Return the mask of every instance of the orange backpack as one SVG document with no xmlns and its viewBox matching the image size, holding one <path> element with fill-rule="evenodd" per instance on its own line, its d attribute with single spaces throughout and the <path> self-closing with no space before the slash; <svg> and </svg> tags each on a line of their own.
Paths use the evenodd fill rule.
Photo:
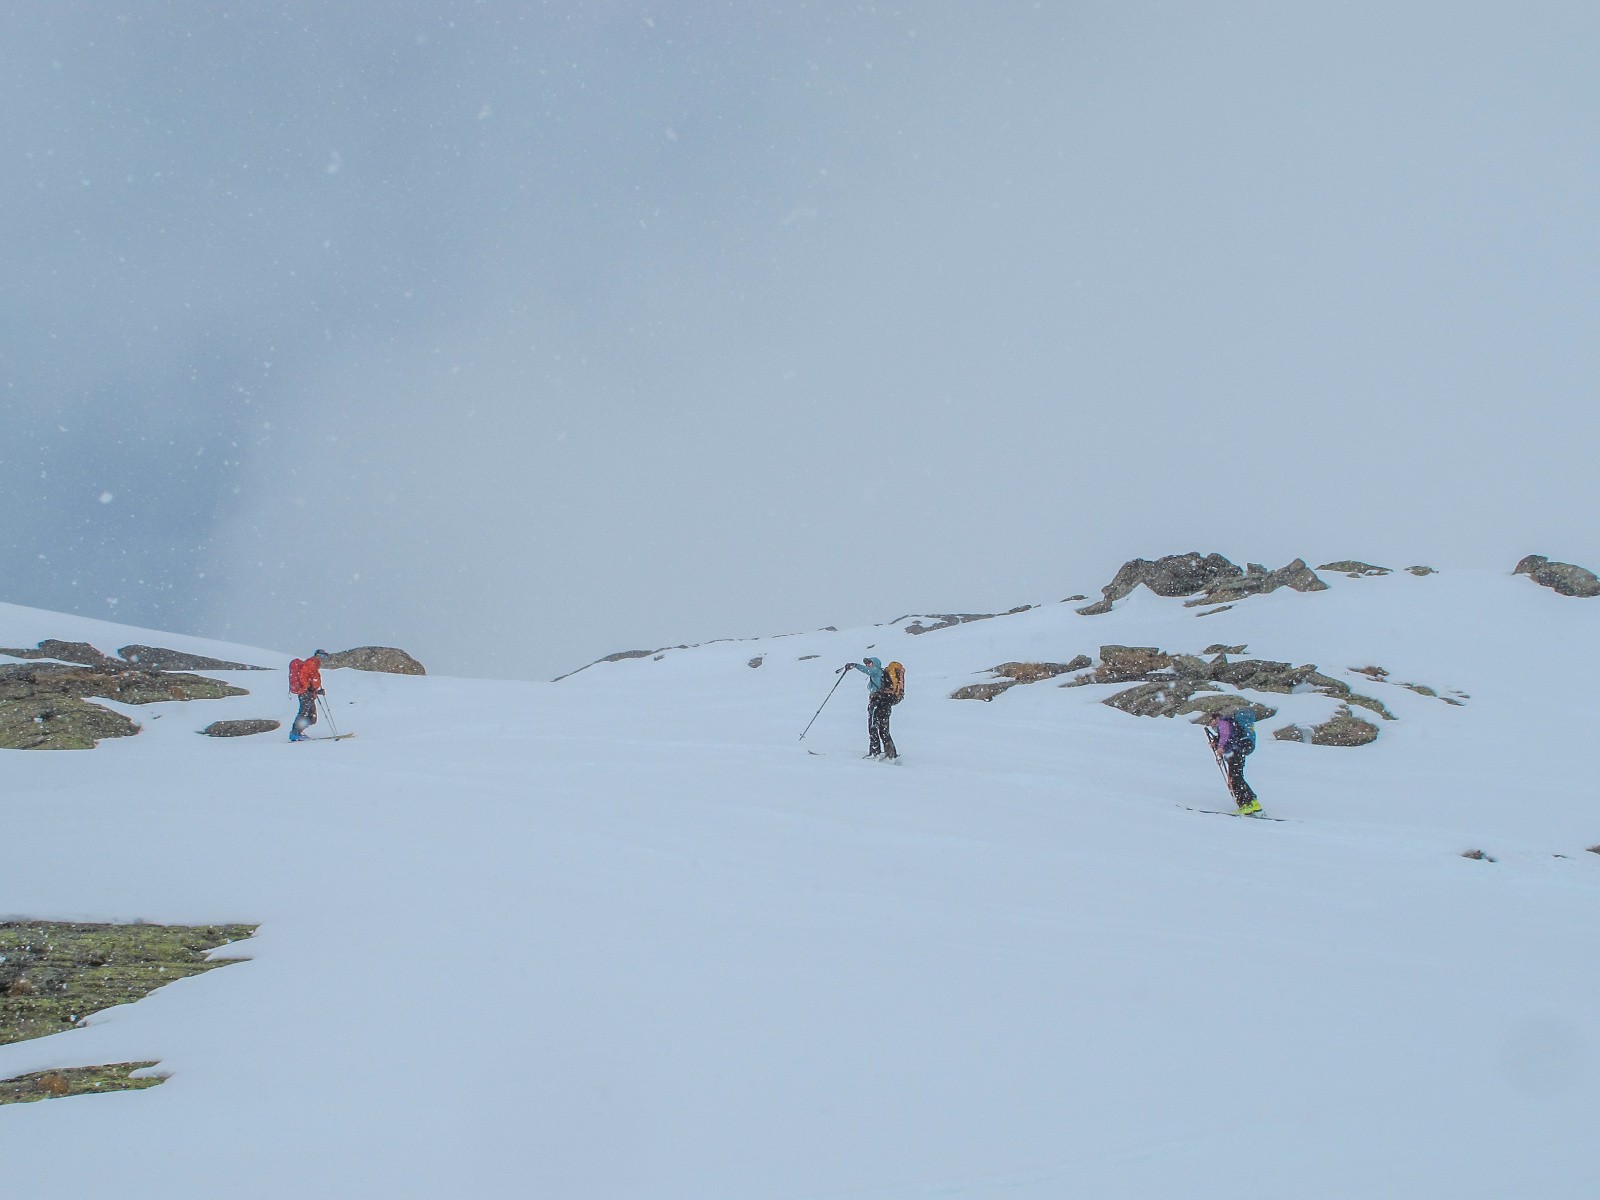
<svg viewBox="0 0 1600 1200">
<path fill-rule="evenodd" d="M 896 704 L 903 700 L 905 693 L 905 671 L 903 665 L 897 661 L 892 661 L 885 667 L 883 689 L 892 704 Z"/>
<path fill-rule="evenodd" d="M 307 663 L 303 659 L 295 658 L 289 665 L 289 689 L 292 695 L 302 695 L 306 690 L 307 685 L 306 676 L 306 669 Z"/>
</svg>

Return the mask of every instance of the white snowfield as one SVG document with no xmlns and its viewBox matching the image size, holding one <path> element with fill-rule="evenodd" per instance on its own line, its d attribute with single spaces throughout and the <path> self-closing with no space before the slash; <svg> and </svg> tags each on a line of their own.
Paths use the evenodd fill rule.
<svg viewBox="0 0 1600 1200">
<path fill-rule="evenodd" d="M 282 733 L 227 741 L 194 736 L 213 718 L 293 715 L 280 654 L 0 607 L 0 644 L 30 646 L 46 637 L 174 646 L 281 669 L 229 676 L 253 696 L 125 709 L 145 731 L 86 752 L 1 754 L 0 916 L 261 924 L 246 963 L 185 980 L 54 1037 L 0 1047 L 0 1073 L 154 1058 L 171 1078 L 157 1089 L 0 1107 L 4 1194 L 20 1197 L 465 1197 L 900 1200 L 911 1198 L 1594 1198 L 1600 1077 L 1600 820 L 1593 767 L 1600 601 L 1567 599 L 1516 576 L 1452 571 L 1330 581 L 1322 594 L 1273 593 L 1209 617 L 1141 589 L 1106 616 L 1078 617 L 1067 603 L 914 636 L 892 626 L 731 642 L 591 667 L 555 685 L 327 672 L 334 717 L 352 741 L 289 746 Z M 1333 712 L 1323 695 L 1276 696 L 1248 773 L 1277 824 L 1183 810 L 1228 805 L 1204 737 L 1184 720 L 1135 718 L 1100 704 L 1116 687 L 1017 686 L 988 704 L 946 698 L 1002 661 L 1068 659 L 1111 642 L 1198 653 L 1211 643 L 1248 643 L 1250 656 L 1317 665 L 1395 712 L 1374 746 L 1344 750 L 1273 741 L 1271 729 Z M 864 677 L 851 672 L 802 744 L 796 739 L 848 658 L 905 662 L 909 694 L 892 721 L 904 764 L 865 763 Z M 1461 707 L 1347 672 L 1367 664 L 1466 700 Z"/>
</svg>

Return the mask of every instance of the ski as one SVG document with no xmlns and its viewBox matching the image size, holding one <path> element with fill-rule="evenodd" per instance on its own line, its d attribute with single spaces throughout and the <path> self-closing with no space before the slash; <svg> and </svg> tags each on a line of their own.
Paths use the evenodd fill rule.
<svg viewBox="0 0 1600 1200">
<path fill-rule="evenodd" d="M 353 732 L 331 735 L 302 735 L 299 740 L 303 741 L 318 740 L 343 740 L 356 736 Z"/>
<path fill-rule="evenodd" d="M 1280 818 L 1261 813 L 1253 813 L 1247 814 L 1234 810 L 1213 810 L 1184 805 L 1178 806 L 1192 812 L 1242 817 L 1250 819 L 1280 822 L 1286 822 L 1287 818 Z"/>
</svg>

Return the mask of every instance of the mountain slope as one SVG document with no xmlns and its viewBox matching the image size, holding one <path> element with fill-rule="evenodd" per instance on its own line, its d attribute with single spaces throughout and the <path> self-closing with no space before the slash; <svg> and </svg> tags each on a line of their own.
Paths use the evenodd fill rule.
<svg viewBox="0 0 1600 1200">
<path fill-rule="evenodd" d="M 593 666 L 553 685 L 328 673 L 334 717 L 354 741 L 291 747 L 276 736 L 217 742 L 192 735 L 211 718 L 292 712 L 280 675 L 226 675 L 257 696 L 124 710 L 146 730 L 88 753 L 8 753 L 8 833 L 0 850 L 0 913 L 57 918 L 261 923 L 249 963 L 181 982 L 76 1031 L 0 1048 L 0 1077 L 65 1065 L 157 1059 L 172 1078 L 157 1089 L 0 1109 L 0 1144 L 16 1194 L 75 1196 L 112 1177 L 126 1196 L 999 1197 L 1584 1196 L 1600 1030 L 1592 933 L 1600 882 L 1600 822 L 1588 784 L 1597 608 L 1497 574 L 1343 579 L 1319 594 L 1275 592 L 1208 617 L 1140 590 L 1095 618 L 1060 603 L 913 636 L 896 626 L 723 643 Z M 1394 679 L 1467 694 L 1461 706 L 1349 674 L 1396 715 L 1370 747 L 1324 748 L 1264 739 L 1249 774 L 1278 825 L 1187 812 L 1226 799 L 1204 740 L 1185 721 L 1133 717 L 1100 704 L 1117 686 L 1027 683 L 986 703 L 945 698 L 1005 661 L 1065 661 L 1112 643 L 1195 653 L 1214 643 L 1331 672 L 1381 665 Z M 864 684 L 848 676 L 801 745 L 796 739 L 845 662 L 869 652 L 908 665 L 908 697 L 893 717 L 904 766 L 864 762 Z M 0 609 L 0 645 L 113 635 L 32 610 Z M 1330 714 L 1329 696 L 1272 694 L 1265 730 Z M 284 655 L 116 630 L 115 635 L 281 667 Z"/>
</svg>

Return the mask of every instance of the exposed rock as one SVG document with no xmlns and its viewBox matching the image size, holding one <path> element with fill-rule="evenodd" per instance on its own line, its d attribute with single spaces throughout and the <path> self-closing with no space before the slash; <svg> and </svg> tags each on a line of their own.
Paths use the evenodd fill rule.
<svg viewBox="0 0 1600 1200">
<path fill-rule="evenodd" d="M 1143 679 L 1153 672 L 1166 670 L 1172 667 L 1173 659 L 1156 647 L 1132 647 L 1117 645 L 1105 645 L 1100 648 L 1101 665 L 1095 669 L 1091 678 L 1094 683 L 1114 683 Z"/>
<path fill-rule="evenodd" d="M 1246 709 L 1252 710 L 1258 721 L 1265 721 L 1275 716 L 1279 710 L 1270 706 L 1247 701 L 1236 694 L 1230 693 L 1200 694 L 1196 693 L 1181 711 L 1202 714 L 1207 717 L 1213 714 L 1227 715 Z"/>
<path fill-rule="evenodd" d="M 1247 652 L 1247 645 L 1224 645 L 1217 642 L 1208 646 L 1201 653 L 1205 655 L 1212 655 L 1243 654 Z"/>
<path fill-rule="evenodd" d="M 1203 556 L 1195 552 L 1185 554 L 1166 556 L 1154 561 L 1138 558 L 1125 563 L 1110 583 L 1102 588 L 1103 600 L 1076 610 L 1080 615 L 1097 615 L 1111 611 L 1113 604 L 1129 594 L 1141 583 L 1157 595 L 1170 598 L 1208 592 L 1221 581 L 1242 576 L 1241 569 L 1219 554 Z"/>
<path fill-rule="evenodd" d="M 1092 660 L 1082 654 L 1067 663 L 1035 662 L 1008 662 L 992 668 L 992 673 L 1006 677 L 1003 681 L 966 685 L 951 694 L 951 698 L 990 700 L 1011 687 L 1026 684 L 1085 669 L 1092 665 Z"/>
<path fill-rule="evenodd" d="M 197 732 L 212 737 L 236 737 L 271 732 L 280 728 L 280 721 L 265 719 L 244 719 L 240 720 L 216 721 Z"/>
<path fill-rule="evenodd" d="M 1437 573 L 1435 569 L 1427 566 L 1417 565 L 1406 567 L 1407 571 L 1415 576 L 1421 577 Z"/>
<path fill-rule="evenodd" d="M 267 668 L 223 660 L 157 647 L 130 645 L 119 649 L 118 654 L 127 662 L 146 669 L 189 671 L 213 670 L 220 671 L 247 671 L 266 670 Z"/>
<path fill-rule="evenodd" d="M 81 665 L 117 670 L 123 669 L 126 664 L 105 654 L 89 643 L 60 641 L 56 639 L 48 639 L 39 643 L 37 649 L 20 649 L 0 648 L 0 654 L 12 657 L 31 660 L 50 659 Z"/>
<path fill-rule="evenodd" d="M 93 749 L 99 739 L 135 735 L 140 727 L 128 717 L 70 695 L 56 694 L 25 698 L 0 700 L 0 748 L 20 750 L 60 750 Z"/>
<path fill-rule="evenodd" d="M 751 668 L 758 668 L 763 664 L 764 656 L 756 656 L 747 661 L 747 666 Z"/>
<path fill-rule="evenodd" d="M 1103 701 L 1107 705 L 1136 716 L 1159 717 L 1171 717 L 1193 712 L 1211 711 L 1201 702 L 1194 699 L 1198 692 L 1218 693 L 1218 689 L 1212 684 L 1186 679 L 1169 680 L 1143 683 L 1115 694 Z M 1237 697 L 1228 697 L 1229 704 L 1235 708 L 1240 706 Z"/>
<path fill-rule="evenodd" d="M 1285 566 L 1270 572 L 1259 564 L 1249 564 L 1242 576 L 1219 579 L 1202 597 L 1186 601 L 1186 605 L 1192 607 L 1233 602 L 1255 595 L 1267 594 L 1284 586 L 1303 593 L 1326 590 L 1327 586 L 1306 564 L 1303 559 L 1298 558 Z"/>
<path fill-rule="evenodd" d="M 999 616 L 1016 615 L 1031 610 L 1034 605 L 1022 605 L 998 614 L 938 614 L 919 616 L 903 630 L 909 634 L 918 635 L 943 629 L 970 622 L 994 619 Z M 902 616 L 889 624 L 898 624 L 901 620 L 906 620 L 908 616 Z M 924 620 L 934 622 L 931 624 L 924 624 Z"/>
<path fill-rule="evenodd" d="M 1474 849 L 1461 852 L 1461 857 L 1474 860 L 1495 863 L 1497 860 L 1481 849 Z"/>
<path fill-rule="evenodd" d="M 1588 569 L 1568 563 L 1554 562 L 1540 555 L 1528 555 L 1521 560 L 1513 570 L 1513 574 L 1526 574 L 1536 582 L 1566 596 L 1588 598 L 1600 595 L 1600 578 Z"/>
<path fill-rule="evenodd" d="M 1389 568 L 1374 565 L 1355 560 L 1340 560 L 1340 561 L 1322 564 L 1316 570 L 1321 571 L 1331 571 L 1345 574 L 1350 577 L 1383 576 L 1391 573 Z"/>
<path fill-rule="evenodd" d="M 120 661 L 105 659 L 105 667 L 46 662 L 0 665 L 0 747 L 15 749 L 89 749 L 101 738 L 129 736 L 138 732 L 140 727 L 128 718 L 84 700 L 92 696 L 134 705 L 196 699 L 212 699 L 249 694 L 244 689 L 198 675 L 138 669 Z"/>
<path fill-rule="evenodd" d="M 1379 736 L 1378 726 L 1353 715 L 1348 705 L 1341 705 L 1337 713 L 1321 724 L 1310 728 L 1310 744 L 1326 746 L 1353 747 L 1368 744 Z M 1280 737 L 1279 733 L 1275 732 L 1274 737 Z M 1303 740 L 1298 737 L 1290 740 Z"/>
<path fill-rule="evenodd" d="M 192 674 L 140 670 L 112 660 L 112 668 L 106 670 L 54 663 L 0 665 L 0 700 L 21 700 L 44 696 L 93 696 L 134 705 L 170 701 L 222 698 L 249 694 L 246 690 L 220 681 Z"/>
<path fill-rule="evenodd" d="M 797 661 L 808 661 L 816 659 L 821 656 L 816 654 L 812 654 L 810 655 L 800 656 Z"/>
<path fill-rule="evenodd" d="M 1344 697 L 1348 703 L 1375 713 L 1385 720 L 1393 720 L 1397 719 L 1380 700 L 1350 690 Z"/>
<path fill-rule="evenodd" d="M 321 661 L 325 669 L 349 668 L 363 671 L 411 675 L 425 675 L 426 671 L 420 663 L 403 650 L 391 647 L 368 646 L 349 649 L 324 656 Z M 624 658 L 642 657 L 655 652 L 649 651 L 633 651 L 611 656 L 600 661 L 614 661 Z"/>
<path fill-rule="evenodd" d="M 1086 669 L 1092 665 L 1092 660 L 1083 654 L 1066 663 L 1046 662 L 1010 662 L 998 665 L 993 669 L 994 673 L 1008 677 L 1017 683 L 1030 683 L 1068 673 Z"/>
<path fill-rule="evenodd" d="M 950 698 L 960 700 L 972 699 L 988 701 L 1012 687 L 1017 685 L 1015 681 L 1008 680 L 979 684 L 965 685 L 952 693 Z"/>
</svg>

